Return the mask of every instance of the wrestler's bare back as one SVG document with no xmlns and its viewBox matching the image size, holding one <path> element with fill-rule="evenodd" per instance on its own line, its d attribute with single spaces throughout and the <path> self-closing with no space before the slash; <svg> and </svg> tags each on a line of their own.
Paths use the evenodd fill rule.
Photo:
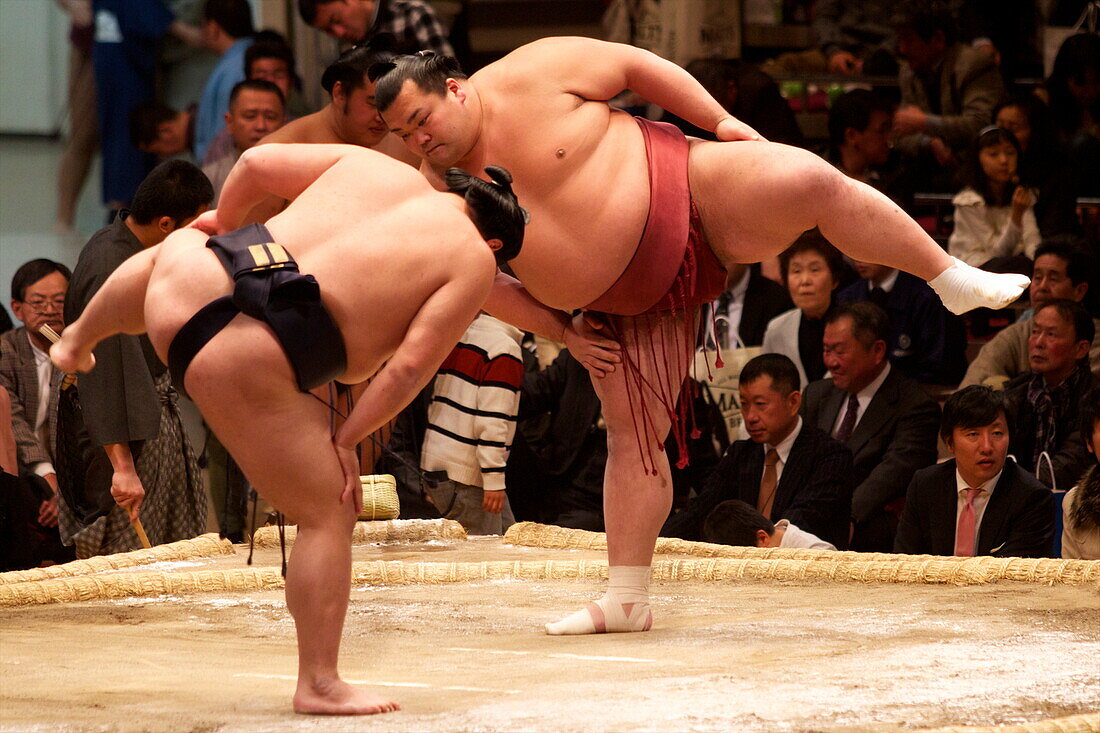
<svg viewBox="0 0 1100 733">
<path fill-rule="evenodd" d="M 320 285 L 323 302 L 343 334 L 349 365 L 340 381 L 359 382 L 371 377 L 401 344 L 409 325 L 429 297 L 445 285 L 459 286 L 469 300 L 471 320 L 488 292 L 495 269 L 492 254 L 464 212 L 460 197 L 433 190 L 413 168 L 375 153 L 363 150 L 334 164 L 283 211 L 265 224 L 275 239 L 295 258 L 302 273 L 312 274 Z M 208 236 L 191 228 L 173 233 L 161 246 L 146 295 L 145 318 L 151 340 L 162 360 L 178 328 L 205 304 L 231 291 L 231 280 L 214 254 L 204 246 Z M 266 325 L 240 315 L 223 332 L 239 346 L 235 352 L 251 354 L 250 368 L 260 369 L 269 358 L 286 370 L 285 360 Z"/>
</svg>

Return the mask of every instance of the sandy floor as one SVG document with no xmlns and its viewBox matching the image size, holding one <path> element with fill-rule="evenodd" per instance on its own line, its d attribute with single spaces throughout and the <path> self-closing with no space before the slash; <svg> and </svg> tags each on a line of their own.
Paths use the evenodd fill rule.
<svg viewBox="0 0 1100 733">
<path fill-rule="evenodd" d="M 657 584 L 654 628 L 649 634 L 556 639 L 542 634 L 540 625 L 590 601 L 597 589 L 590 582 L 503 582 L 456 585 L 354 588 L 346 627 L 342 668 L 347 679 L 370 685 L 402 702 L 403 712 L 371 718 L 305 718 L 289 711 L 296 669 L 294 631 L 280 592 L 149 598 L 0 610 L 0 729 L 7 731 L 101 730 L 302 731 L 808 731 L 903 730 L 953 724 L 1002 724 L 1054 717 L 1100 709 L 1100 596 L 1095 588 L 1045 587 L 1008 583 L 979 587 L 873 585 Z M 600 557 L 596 554 L 499 546 L 499 540 L 483 539 L 468 543 L 356 548 L 356 559 L 462 560 Z M 140 570 L 190 570 L 212 567 L 243 567 L 245 554 L 211 561 L 157 564 Z M 278 564 L 278 550 L 258 553 L 262 564 Z"/>
</svg>

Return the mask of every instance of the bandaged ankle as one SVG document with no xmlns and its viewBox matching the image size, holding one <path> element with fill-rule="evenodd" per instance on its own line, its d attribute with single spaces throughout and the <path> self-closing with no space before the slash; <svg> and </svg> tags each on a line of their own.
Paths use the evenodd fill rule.
<svg viewBox="0 0 1100 733">
<path fill-rule="evenodd" d="M 609 570 L 609 586 L 604 596 L 581 610 L 557 622 L 546 625 L 547 633 L 553 635 L 571 635 L 596 633 L 646 631 L 652 626 L 652 614 L 650 609 L 648 589 L 651 573 L 650 566 L 612 566 Z"/>
<path fill-rule="evenodd" d="M 961 314 L 978 307 L 1001 308 L 1016 300 L 1028 286 L 1030 281 L 1026 276 L 1015 274 L 1002 274 L 986 272 L 952 257 L 954 264 L 928 283 L 940 298 L 946 308 L 956 314 Z"/>
</svg>

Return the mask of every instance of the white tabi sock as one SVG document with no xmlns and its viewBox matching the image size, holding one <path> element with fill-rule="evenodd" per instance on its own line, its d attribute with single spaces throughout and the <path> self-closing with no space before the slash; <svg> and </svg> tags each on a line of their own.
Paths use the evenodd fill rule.
<svg viewBox="0 0 1100 733">
<path fill-rule="evenodd" d="M 971 266 L 954 257 L 954 265 L 948 268 L 928 283 L 937 294 L 947 309 L 958 315 L 979 307 L 998 309 L 1004 307 L 1017 299 L 1029 285 L 1031 279 L 1021 274 L 1003 274 L 987 272 Z"/>
<path fill-rule="evenodd" d="M 648 631 L 652 624 L 652 614 L 650 609 L 648 588 L 651 575 L 651 566 L 611 566 L 609 570 L 609 586 L 604 596 L 581 610 L 557 622 L 546 624 L 546 632 L 551 635 L 573 635 L 612 632 Z"/>
</svg>

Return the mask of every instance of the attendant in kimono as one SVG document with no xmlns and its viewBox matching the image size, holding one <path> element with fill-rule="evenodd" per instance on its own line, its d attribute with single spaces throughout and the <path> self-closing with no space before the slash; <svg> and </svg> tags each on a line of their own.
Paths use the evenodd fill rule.
<svg viewBox="0 0 1100 733">
<path fill-rule="evenodd" d="M 195 537 L 205 529 L 206 497 L 195 456 L 186 438 L 167 368 L 160 362 L 146 336 L 118 335 L 102 341 L 95 350 L 96 370 L 80 376 L 74 393 L 65 391 L 61 399 L 60 432 L 80 435 L 80 450 L 62 451 L 60 527 L 64 540 L 76 544 L 78 557 L 132 550 L 140 547 L 130 519 L 139 517 L 153 545 Z M 82 251 L 68 291 L 64 310 L 69 321 L 75 320 L 111 273 L 130 256 L 153 246 L 206 210 L 213 196 L 212 185 L 197 167 L 179 159 L 160 164 L 139 186 L 130 210 L 121 210 L 113 223 L 94 234 Z"/>
</svg>

